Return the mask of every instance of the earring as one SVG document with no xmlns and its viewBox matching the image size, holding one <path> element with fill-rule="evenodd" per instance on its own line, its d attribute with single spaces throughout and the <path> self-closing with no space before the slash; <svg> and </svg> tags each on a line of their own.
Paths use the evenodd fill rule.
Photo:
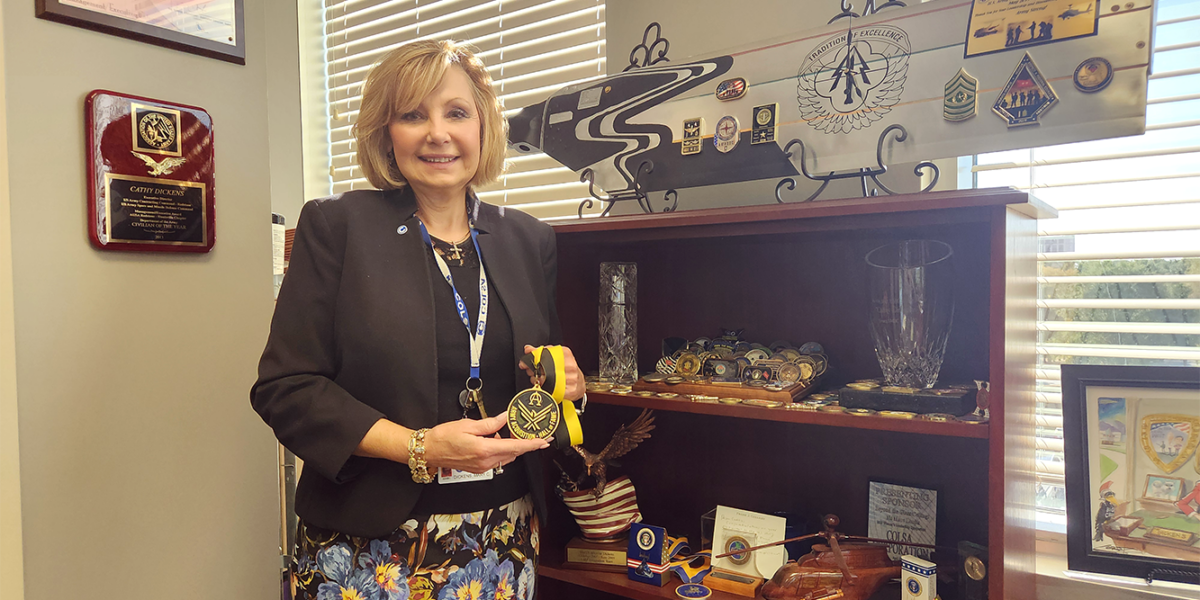
<svg viewBox="0 0 1200 600">
<path fill-rule="evenodd" d="M 402 180 L 403 176 L 398 167 L 395 156 L 394 149 L 389 149 L 386 153 L 386 157 L 388 162 L 387 166 L 388 172 L 392 179 L 397 180 Z"/>
</svg>

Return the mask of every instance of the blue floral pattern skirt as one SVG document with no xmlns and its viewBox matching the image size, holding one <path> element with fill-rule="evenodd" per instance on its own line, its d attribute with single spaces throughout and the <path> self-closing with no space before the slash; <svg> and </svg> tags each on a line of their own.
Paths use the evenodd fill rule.
<svg viewBox="0 0 1200 600">
<path fill-rule="evenodd" d="M 494 509 L 466 514 L 415 516 L 383 539 L 360 538 L 300 523 L 292 578 L 293 598 L 304 600 L 534 600 L 539 525 L 531 500 L 528 496 Z"/>
</svg>

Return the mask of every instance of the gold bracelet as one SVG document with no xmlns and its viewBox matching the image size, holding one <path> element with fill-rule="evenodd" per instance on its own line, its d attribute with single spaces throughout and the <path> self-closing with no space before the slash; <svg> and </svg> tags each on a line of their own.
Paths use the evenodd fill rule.
<svg viewBox="0 0 1200 600">
<path fill-rule="evenodd" d="M 429 429 L 420 429 L 413 432 L 410 437 L 408 444 L 409 460 L 408 464 L 412 473 L 412 477 L 415 482 L 423 484 L 428 484 L 432 482 L 433 478 L 429 472 L 425 458 L 425 447 L 424 445 L 425 437 Z"/>
</svg>

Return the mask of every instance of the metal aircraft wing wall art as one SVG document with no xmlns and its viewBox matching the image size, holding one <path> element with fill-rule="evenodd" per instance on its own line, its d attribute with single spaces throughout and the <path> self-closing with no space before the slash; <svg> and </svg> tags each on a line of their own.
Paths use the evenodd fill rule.
<svg viewBox="0 0 1200 600">
<path fill-rule="evenodd" d="M 559 90 L 544 102 L 525 107 L 510 116 L 509 145 L 520 152 L 542 151 L 578 173 L 589 173 L 598 187 L 611 194 L 652 191 L 818 173 L 858 171 L 877 162 L 908 163 L 977 153 L 1144 133 L 1153 0 L 1136 0 L 1099 15 L 1095 35 L 963 58 L 972 1 L 936 0 L 882 11 L 859 18 L 837 18 L 827 26 L 729 51 L 716 57 L 682 63 L 661 62 Z M 1100 56 L 1110 65 L 1111 82 L 1101 94 L 1071 85 L 1081 65 Z M 700 144 L 695 143 L 696 121 L 700 122 Z"/>
</svg>

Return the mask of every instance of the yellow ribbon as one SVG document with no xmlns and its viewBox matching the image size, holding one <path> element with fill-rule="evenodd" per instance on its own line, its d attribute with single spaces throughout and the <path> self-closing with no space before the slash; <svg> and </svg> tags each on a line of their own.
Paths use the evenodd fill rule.
<svg viewBox="0 0 1200 600">
<path fill-rule="evenodd" d="M 566 426 L 567 439 L 563 439 L 556 432 L 556 440 L 560 445 L 565 444 L 573 446 L 582 444 L 583 438 L 582 430 L 578 415 L 573 403 L 565 400 L 565 360 L 562 346 L 553 345 L 536 347 L 531 354 L 535 373 L 541 372 L 545 375 L 544 389 L 560 406 L 563 422 Z"/>
</svg>

